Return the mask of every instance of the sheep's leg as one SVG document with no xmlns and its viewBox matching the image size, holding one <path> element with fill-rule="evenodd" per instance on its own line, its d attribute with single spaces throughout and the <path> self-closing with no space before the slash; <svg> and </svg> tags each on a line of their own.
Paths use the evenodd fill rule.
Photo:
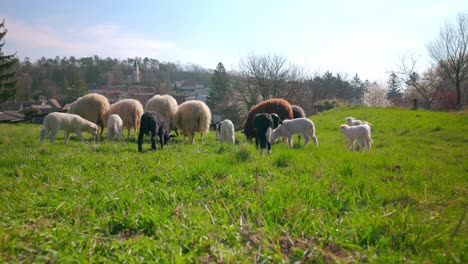
<svg viewBox="0 0 468 264">
<path fill-rule="evenodd" d="M 64 133 L 64 137 L 65 141 L 64 139 L 64 144 L 67 144 L 69 140 L 70 134 L 70 132 L 69 131 L 65 131 Z"/>
<path fill-rule="evenodd" d="M 309 135 L 306 133 L 303 134 L 304 140 L 304 147 L 307 145 L 310 139 L 309 140 Z"/>
<path fill-rule="evenodd" d="M 45 136 L 46 135 L 47 135 L 46 133 L 48 132 L 46 128 L 42 128 L 44 129 L 41 129 L 40 135 L 39 142 L 42 143 Z"/>
<path fill-rule="evenodd" d="M 157 135 L 155 130 L 151 130 L 151 146 L 152 150 L 156 150 L 157 149 L 156 144 L 156 137 Z"/>
<path fill-rule="evenodd" d="M 51 142 L 55 142 L 55 137 L 59 130 L 60 129 L 52 129 L 49 133 L 49 141 Z"/>
<path fill-rule="evenodd" d="M 142 152 L 142 146 L 144 133 L 141 129 L 139 132 L 138 141 L 138 151 L 141 152 Z"/>
<path fill-rule="evenodd" d="M 76 131 L 76 133 L 81 142 L 84 143 L 85 142 L 81 131 Z"/>
<path fill-rule="evenodd" d="M 317 148 L 318 146 L 318 140 L 316 136 L 312 136 L 312 139 L 314 143 L 316 146 Z"/>
</svg>

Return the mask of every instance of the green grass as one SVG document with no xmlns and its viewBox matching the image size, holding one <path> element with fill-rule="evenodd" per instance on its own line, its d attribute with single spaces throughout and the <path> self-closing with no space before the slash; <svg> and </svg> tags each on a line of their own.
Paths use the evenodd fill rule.
<svg viewBox="0 0 468 264">
<path fill-rule="evenodd" d="M 467 230 L 466 217 L 468 181 L 468 114 L 353 107 L 331 110 L 310 118 L 315 122 L 319 144 L 318 149 L 311 143 L 305 148 L 295 140 L 294 148 L 288 150 L 283 143 L 274 144 L 272 154 L 260 156 L 253 143 L 247 143 L 242 134 L 236 134 L 237 145 L 218 144 L 211 132 L 202 143 L 197 136 L 194 146 L 178 142 L 167 146 L 164 150 L 150 151 L 149 141 L 145 142 L 143 153 L 138 153 L 135 141 L 120 143 L 101 142 L 96 148 L 91 143 L 83 144 L 73 137 L 68 145 L 63 145 L 63 133 L 59 133 L 56 143 L 38 143 L 40 126 L 0 124 L 0 262 L 55 262 L 59 263 L 114 262 L 208 263 L 296 262 L 342 263 L 353 262 L 392 263 L 404 262 L 429 263 L 467 263 Z M 372 123 L 374 145 L 369 153 L 346 151 L 346 141 L 338 129 L 348 115 Z"/>
</svg>

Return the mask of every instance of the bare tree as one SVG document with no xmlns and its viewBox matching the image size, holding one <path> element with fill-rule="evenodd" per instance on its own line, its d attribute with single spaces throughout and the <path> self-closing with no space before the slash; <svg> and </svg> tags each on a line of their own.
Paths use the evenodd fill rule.
<svg viewBox="0 0 468 264">
<path fill-rule="evenodd" d="M 248 108 L 261 101 L 272 98 L 283 98 L 290 101 L 294 96 L 304 88 L 304 83 L 305 77 L 304 70 L 299 66 L 289 63 L 285 57 L 274 55 L 251 55 L 241 61 L 239 67 L 239 75 L 240 79 L 234 83 L 233 88 L 236 89 L 240 98 Z"/>
<path fill-rule="evenodd" d="M 468 80 L 468 12 L 459 14 L 455 25 L 446 24 L 441 30 L 438 37 L 427 45 L 427 50 L 432 58 L 451 80 L 455 85 L 457 93 L 457 104 L 459 108 L 461 105 L 462 85 L 464 81 Z"/>
<path fill-rule="evenodd" d="M 424 105 L 426 109 L 432 109 L 433 105 L 441 100 L 440 92 L 443 86 L 444 81 L 441 76 L 446 76 L 438 73 L 437 69 L 430 68 L 423 73 L 422 76 L 416 72 L 416 68 L 417 60 L 413 53 L 408 56 L 404 56 L 401 60 L 400 71 L 399 73 L 410 91 L 412 91 L 419 95 L 418 98 L 412 98 L 415 99 L 421 99 L 424 101 Z M 413 94 L 408 92 L 405 94 Z"/>
</svg>

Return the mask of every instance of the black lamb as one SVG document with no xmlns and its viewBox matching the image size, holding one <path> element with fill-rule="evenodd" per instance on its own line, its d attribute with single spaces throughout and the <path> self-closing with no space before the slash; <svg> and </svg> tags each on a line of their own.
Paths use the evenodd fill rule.
<svg viewBox="0 0 468 264">
<path fill-rule="evenodd" d="M 271 134 L 271 130 L 279 126 L 281 120 L 277 114 L 260 113 L 254 116 L 254 126 L 256 133 L 256 137 L 255 139 L 257 148 L 260 143 L 260 152 L 262 155 L 266 147 L 269 153 L 271 153 L 271 145 L 269 136 L 266 135 L 269 131 Z"/>
<path fill-rule="evenodd" d="M 157 112 L 145 112 L 141 117 L 139 134 L 138 139 L 138 151 L 141 152 L 142 148 L 143 138 L 144 134 L 148 135 L 151 131 L 151 146 L 152 150 L 156 150 L 156 136 L 159 137 L 161 149 L 163 149 L 163 147 L 169 140 L 171 136 L 167 125 L 165 117 L 161 114 Z"/>
</svg>

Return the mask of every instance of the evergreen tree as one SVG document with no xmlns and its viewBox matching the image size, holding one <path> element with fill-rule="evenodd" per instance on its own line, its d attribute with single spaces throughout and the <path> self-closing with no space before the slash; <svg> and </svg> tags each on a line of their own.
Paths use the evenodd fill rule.
<svg viewBox="0 0 468 264">
<path fill-rule="evenodd" d="M 218 105 L 222 104 L 225 100 L 225 98 L 229 88 L 230 78 L 225 69 L 224 65 L 220 62 L 219 62 L 211 78 L 212 84 L 212 88 L 209 93 L 207 100 L 207 104 L 210 108 L 214 110 Z"/>
<path fill-rule="evenodd" d="M 7 31 L 4 25 L 5 19 L 0 24 L 0 103 L 14 98 L 16 93 L 16 80 L 14 80 L 15 72 L 15 67 L 18 63 L 18 60 L 15 55 L 3 55 L 2 49 L 5 43 L 2 39 L 6 36 Z"/>
<path fill-rule="evenodd" d="M 387 81 L 387 85 L 388 89 L 387 98 L 391 101 L 395 103 L 401 100 L 402 96 L 402 94 L 400 90 L 401 84 L 399 79 L 396 73 L 395 72 L 391 72 L 388 80 Z"/>
</svg>

